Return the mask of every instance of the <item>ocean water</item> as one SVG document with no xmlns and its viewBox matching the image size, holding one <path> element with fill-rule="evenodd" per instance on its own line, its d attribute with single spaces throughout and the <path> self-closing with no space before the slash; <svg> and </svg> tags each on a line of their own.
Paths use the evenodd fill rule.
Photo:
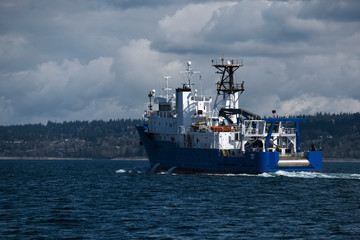
<svg viewBox="0 0 360 240">
<path fill-rule="evenodd" d="M 235 174 L 221 175 L 197 175 L 153 174 L 147 173 L 148 161 L 72 160 L 0 160 L 0 239 L 360 239 L 360 162 L 325 162 L 323 171 L 319 173 L 299 172 L 289 172 L 266 173 L 258 175 Z"/>
</svg>

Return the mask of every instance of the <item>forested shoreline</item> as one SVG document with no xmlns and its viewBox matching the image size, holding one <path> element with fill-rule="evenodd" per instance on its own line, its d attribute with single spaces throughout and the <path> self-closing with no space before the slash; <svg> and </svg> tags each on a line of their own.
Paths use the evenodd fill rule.
<svg viewBox="0 0 360 240">
<path fill-rule="evenodd" d="M 139 138 L 135 126 L 143 122 L 139 119 L 118 119 L 114 120 L 75 121 L 59 123 L 49 121 L 47 124 L 32 124 L 5 126 L 0 126 L 0 157 L 54 158 L 75 158 L 98 159 L 129 158 L 142 158 L 146 157 L 144 147 L 139 144 Z M 307 116 L 304 115 L 296 117 L 305 117 L 310 120 L 300 124 L 301 149 L 305 150 L 312 144 L 322 148 L 324 158 L 356 158 L 360 159 L 360 113 L 325 114 L 319 113 L 319 114 Z"/>
<path fill-rule="evenodd" d="M 309 118 L 309 121 L 301 122 L 300 127 L 301 145 L 302 149 L 306 149 L 313 143 L 319 147 L 321 145 L 323 152 L 323 157 L 328 158 L 355 158 L 360 159 L 360 113 L 325 114 L 319 113 L 313 116 L 299 116 Z"/>
<path fill-rule="evenodd" d="M 108 159 L 124 157 L 145 157 L 144 148 L 139 145 L 139 138 L 137 134 L 135 126 L 141 123 L 141 120 L 123 119 L 105 121 L 101 120 L 87 121 L 76 121 L 59 123 L 49 122 L 45 125 L 41 124 L 33 124 L 6 126 L 0 126 L 0 156 L 15 157 L 39 157 L 62 158 L 80 158 L 103 159 Z"/>
</svg>

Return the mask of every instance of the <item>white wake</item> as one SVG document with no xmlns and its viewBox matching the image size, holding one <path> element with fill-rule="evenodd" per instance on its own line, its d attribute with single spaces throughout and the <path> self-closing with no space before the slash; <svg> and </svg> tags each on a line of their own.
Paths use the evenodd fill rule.
<svg viewBox="0 0 360 240">
<path fill-rule="evenodd" d="M 333 173 L 313 172 L 294 172 L 280 171 L 276 171 L 278 172 L 260 174 L 260 176 L 269 177 L 276 177 L 280 176 L 294 178 L 305 178 L 310 179 L 314 178 L 333 179 L 351 179 L 360 180 L 360 174 L 346 173 Z"/>
</svg>

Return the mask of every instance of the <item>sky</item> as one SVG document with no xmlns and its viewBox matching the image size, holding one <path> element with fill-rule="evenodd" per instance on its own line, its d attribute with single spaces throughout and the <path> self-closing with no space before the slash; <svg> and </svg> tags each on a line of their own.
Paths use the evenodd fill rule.
<svg viewBox="0 0 360 240">
<path fill-rule="evenodd" d="M 240 106 L 263 116 L 269 116 L 274 108 L 282 116 L 323 113 L 351 113 L 360 111 L 360 0 L 317 0 L 291 1 L 245 0 L 241 1 L 161 0 L 0 0 L 0 125 L 57 122 L 81 120 L 103 120 L 127 118 L 141 118 L 148 101 L 147 93 L 154 88 L 159 95 L 166 82 L 162 77 L 170 75 L 169 86 L 175 89 L 185 81 L 178 72 L 186 69 L 186 61 L 191 61 L 194 69 L 201 72 L 202 81 L 194 79 L 195 88 L 204 95 L 214 95 L 219 76 L 211 65 L 211 59 L 243 59 L 244 66 L 236 72 L 236 82 L 245 82 L 245 91 L 240 98 Z"/>
</svg>

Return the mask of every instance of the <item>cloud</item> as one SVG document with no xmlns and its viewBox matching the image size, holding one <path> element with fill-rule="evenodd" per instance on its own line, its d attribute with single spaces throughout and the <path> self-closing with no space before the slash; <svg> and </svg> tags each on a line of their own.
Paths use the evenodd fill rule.
<svg viewBox="0 0 360 240">
<path fill-rule="evenodd" d="M 165 85 L 162 75 L 170 75 L 173 71 L 178 72 L 184 65 L 178 61 L 170 61 L 171 57 L 154 51 L 150 49 L 150 41 L 145 39 L 132 40 L 125 46 L 119 49 L 114 57 L 100 57 L 83 64 L 77 59 L 69 60 L 65 59 L 60 63 L 51 61 L 40 64 L 33 70 L 1 75 L 0 104 L 0 122 L 5 123 L 9 121 L 24 122 L 23 116 L 28 116 L 26 122 L 32 122 L 61 121 L 75 119 L 79 120 L 104 119 L 130 117 L 139 118 L 144 108 L 144 104 L 147 100 L 147 92 L 156 87 L 160 88 Z"/>
<path fill-rule="evenodd" d="M 29 44 L 28 40 L 24 36 L 16 34 L 4 34 L 0 36 L 0 71 L 12 71 L 27 66 L 27 64 L 22 60 L 31 57 L 31 53 L 33 52 L 33 47 Z"/>
<path fill-rule="evenodd" d="M 150 91 L 155 88 L 159 89 L 163 88 L 165 83 L 161 76 L 170 75 L 178 72 L 182 69 L 184 64 L 177 60 L 173 60 L 174 58 L 170 55 L 160 53 L 151 49 L 150 46 L 151 42 L 146 39 L 131 40 L 129 44 L 119 49 L 117 52 L 112 70 L 115 72 L 118 83 L 119 99 L 121 96 L 121 101 L 123 105 L 129 106 L 129 109 L 136 109 L 139 114 L 139 109 L 144 107 L 144 102 L 148 101 L 147 94 Z M 180 81 L 174 77 L 170 81 L 170 86 L 175 86 L 173 82 Z"/>
<path fill-rule="evenodd" d="M 360 19 L 359 10 L 360 12 L 360 2 L 356 0 L 338 1 L 325 1 L 318 0 L 314 1 L 304 1 L 304 6 L 301 10 L 300 15 L 305 18 L 322 19 L 332 21 L 359 21 Z"/>
<path fill-rule="evenodd" d="M 21 57 L 27 42 L 25 38 L 21 36 L 17 36 L 3 35 L 4 36 L 0 36 L 0 55 L 3 56 L 7 56 L 14 59 L 18 59 Z M 4 62 L 5 59 L 0 59 Z"/>
<path fill-rule="evenodd" d="M 208 31 L 212 31 L 213 25 L 210 21 L 214 15 L 219 15 L 223 11 L 236 4 L 235 2 L 223 2 L 214 2 L 199 4 L 190 4 L 177 11 L 173 16 L 166 16 L 159 21 L 159 26 L 154 42 L 154 47 L 163 51 L 186 52 L 190 51 L 195 52 L 202 51 L 206 44 L 204 41 L 203 37 Z"/>
<path fill-rule="evenodd" d="M 2 123 L 7 119 L 11 119 L 16 122 L 18 121 L 23 122 L 26 115 L 27 117 L 26 121 L 31 122 L 43 122 L 49 120 L 72 119 L 74 114 L 76 116 L 78 111 L 84 113 L 80 119 L 92 119 L 92 115 L 85 115 L 89 107 L 94 102 L 111 101 L 112 86 L 115 79 L 114 74 L 109 71 L 114 59 L 108 58 L 98 58 L 84 65 L 77 60 L 65 60 L 61 63 L 51 61 L 38 65 L 36 69 L 1 75 L 1 89 L 0 91 L 2 107 L 1 109 Z"/>
<path fill-rule="evenodd" d="M 245 81 L 245 91 L 240 99 L 241 105 L 262 115 L 268 115 L 272 109 L 277 109 L 282 108 L 282 114 L 286 115 L 293 114 L 292 108 L 283 108 L 282 103 L 290 102 L 295 104 L 302 101 L 294 101 L 294 99 L 300 99 L 304 100 L 306 95 L 310 99 L 316 99 L 320 96 L 328 100 L 329 107 L 324 104 L 317 104 L 316 100 L 313 101 L 307 100 L 308 108 L 302 108 L 310 113 L 314 113 L 324 111 L 333 112 L 360 111 L 358 104 L 352 104 L 360 100 L 358 89 L 360 89 L 360 82 L 356 79 L 359 74 L 355 66 L 360 66 L 359 58 L 355 55 L 348 55 L 338 54 L 334 56 L 317 55 L 286 59 L 286 62 L 282 58 L 277 59 L 253 57 L 245 59 L 243 68 L 237 74 L 237 79 Z M 345 102 L 353 105 L 345 107 Z M 333 104 L 336 102 L 342 102 L 343 104 Z"/>
<path fill-rule="evenodd" d="M 283 114 L 286 115 L 313 114 L 321 112 L 326 113 L 351 113 L 360 112 L 360 101 L 356 99 L 345 97 L 328 97 L 306 94 L 278 103 L 278 109 L 277 113 L 281 115 Z"/>
<path fill-rule="evenodd" d="M 115 51 L 133 39 L 140 39 L 155 32 L 157 21 L 162 17 L 157 14 L 162 8 L 134 8 L 124 9 L 116 6 L 110 1 L 71 1 L 67 0 L 50 2 L 45 0 L 32 1 L 20 0 L 15 2 L 4 0 L 0 9 L 0 20 L 1 24 L 0 33 L 1 49 L 18 49 L 0 56 L 0 62 L 8 64 L 4 69 L 21 70 L 32 68 L 47 61 L 55 61 L 60 62 L 64 59 L 79 59 L 80 62 L 85 63 L 102 56 L 108 56 L 112 57 Z M 16 61 L 22 57 L 23 61 Z M 21 44 L 21 48 L 17 45 Z"/>
<path fill-rule="evenodd" d="M 248 56 L 289 57 L 321 53 L 334 53 L 340 50 L 347 51 L 346 46 L 337 42 L 344 41 L 352 37 L 354 33 L 359 32 L 359 28 L 355 18 L 352 22 L 345 21 L 331 22 L 326 20 L 305 15 L 304 12 L 317 11 L 318 6 L 317 2 L 322 6 L 326 1 L 251 1 L 246 0 L 239 2 L 219 2 L 215 4 L 210 2 L 199 4 L 189 4 L 179 10 L 171 16 L 165 16 L 160 20 L 156 36 L 153 40 L 152 46 L 156 49 L 163 52 L 171 52 L 179 54 L 189 53 L 208 54 L 219 54 Z"/>
<path fill-rule="evenodd" d="M 5 0 L 0 2 L 0 124 L 92 119 L 103 119 L 128 117 L 139 118 L 146 105 L 148 91 L 155 89 L 160 93 L 165 83 L 161 76 L 172 75 L 170 85 L 174 89 L 183 82 L 177 71 L 184 70 L 186 61 L 191 60 L 195 69 L 201 71 L 203 82 L 195 81 L 195 87 L 207 94 L 215 94 L 215 84 L 219 79 L 210 63 L 211 59 L 221 57 L 244 58 L 244 66 L 236 74 L 237 82 L 245 81 L 246 90 L 241 97 L 241 106 L 257 113 L 267 115 L 275 108 L 286 114 L 299 113 L 358 111 L 360 67 L 360 25 L 358 1 L 324 1 L 320 0 L 292 1 L 245 0 L 241 1 L 150 1 L 95 1 L 91 0 L 69 1 L 31 1 L 23 0 L 15 1 Z"/>
<path fill-rule="evenodd" d="M 276 110 L 279 116 L 293 116 L 305 114 L 306 115 L 320 113 L 353 113 L 360 112 L 360 100 L 344 96 L 333 97 L 329 96 L 323 96 L 310 93 L 304 93 L 306 94 L 296 95 L 288 99 L 280 99 L 278 95 L 274 94 L 270 94 L 266 96 L 259 96 L 259 98 L 253 99 L 253 102 L 251 104 L 251 108 L 246 108 L 263 116 L 272 116 L 272 110 Z"/>
</svg>

